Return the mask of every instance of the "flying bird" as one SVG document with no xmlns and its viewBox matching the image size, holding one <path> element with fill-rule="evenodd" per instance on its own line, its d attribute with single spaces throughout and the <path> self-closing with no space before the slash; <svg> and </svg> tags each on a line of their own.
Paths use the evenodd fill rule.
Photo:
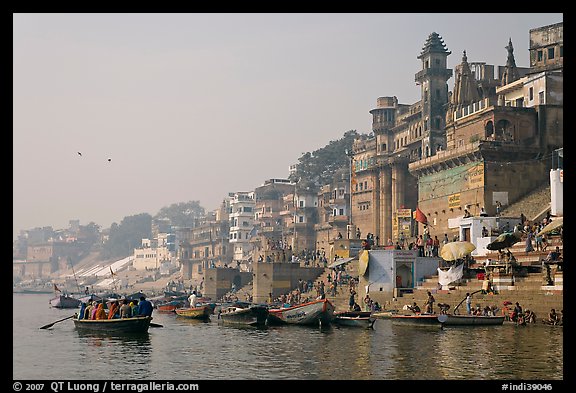
<svg viewBox="0 0 576 393">
<path fill-rule="evenodd" d="M 82 156 L 82 153 L 80 152 L 77 153 L 79 154 L 77 155 Z"/>
<path fill-rule="evenodd" d="M 108 162 L 112 161 L 111 160 L 111 158 L 108 158 Z"/>
</svg>

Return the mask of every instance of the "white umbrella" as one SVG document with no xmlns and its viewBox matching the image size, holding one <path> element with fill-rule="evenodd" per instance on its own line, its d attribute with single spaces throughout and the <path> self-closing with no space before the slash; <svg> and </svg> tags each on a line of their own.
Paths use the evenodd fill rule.
<svg viewBox="0 0 576 393">
<path fill-rule="evenodd" d="M 553 231 L 563 226 L 563 217 L 558 217 L 548 224 L 540 231 L 538 232 L 537 236 L 541 236 L 542 235 Z"/>
</svg>

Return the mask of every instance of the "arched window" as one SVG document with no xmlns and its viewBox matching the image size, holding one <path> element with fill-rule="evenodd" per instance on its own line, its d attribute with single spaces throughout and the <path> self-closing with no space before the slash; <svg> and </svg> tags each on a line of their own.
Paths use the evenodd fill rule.
<svg viewBox="0 0 576 393">
<path fill-rule="evenodd" d="M 494 126 L 492 121 L 488 121 L 485 126 L 485 134 L 486 138 L 493 138 L 494 136 Z"/>
</svg>

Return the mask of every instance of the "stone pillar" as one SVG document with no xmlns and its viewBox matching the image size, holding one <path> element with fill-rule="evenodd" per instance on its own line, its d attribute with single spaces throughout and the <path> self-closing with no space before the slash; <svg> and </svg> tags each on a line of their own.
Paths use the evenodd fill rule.
<svg viewBox="0 0 576 393">
<path fill-rule="evenodd" d="M 390 166 L 385 166 L 381 169 L 380 174 L 381 179 L 380 182 L 381 188 L 380 190 L 381 208 L 379 213 L 381 217 L 380 221 L 381 225 L 381 230 L 380 241 L 383 245 L 392 235 L 392 171 Z"/>
</svg>

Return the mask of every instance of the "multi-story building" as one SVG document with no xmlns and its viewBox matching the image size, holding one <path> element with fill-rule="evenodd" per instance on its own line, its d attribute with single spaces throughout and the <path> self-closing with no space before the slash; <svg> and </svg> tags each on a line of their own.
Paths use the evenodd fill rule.
<svg viewBox="0 0 576 393">
<path fill-rule="evenodd" d="M 453 71 L 446 68 L 449 52 L 438 33 L 431 33 L 418 57 L 422 62 L 422 69 L 414 76 L 421 89 L 421 100 L 411 105 L 400 105 L 395 97 L 379 97 L 376 108 L 371 110 L 374 137 L 356 139 L 353 148 L 352 181 L 352 221 L 365 238 L 368 232 L 381 237 L 381 242 L 396 241 L 402 234 L 407 238 L 419 232 L 405 217 L 417 207 L 425 213 L 428 221 L 438 234 L 458 231 L 448 226 L 448 220 L 460 216 L 468 206 L 471 214 L 477 214 L 483 206 L 489 214 L 494 214 L 496 201 L 506 205 L 515 201 L 547 180 L 549 164 L 544 157 L 562 146 L 562 61 L 563 56 L 562 23 L 530 30 L 531 69 L 517 67 L 514 60 L 512 41 L 508 43 L 506 65 L 497 67 L 481 62 L 469 63 L 465 50 L 460 64 L 455 67 L 455 82 L 453 91 L 449 93 L 447 82 Z"/>
<path fill-rule="evenodd" d="M 349 169 L 337 171 L 335 175 L 333 182 L 322 187 L 318 193 L 317 222 L 314 227 L 316 234 L 316 249 L 323 249 L 328 250 L 332 242 L 337 238 L 348 239 L 348 233 L 350 206 L 350 182 Z"/>
<path fill-rule="evenodd" d="M 518 200 L 529 192 L 547 182 L 551 163 L 549 158 L 554 150 L 562 147 L 563 126 L 562 119 L 562 73 L 557 64 L 549 71 L 540 66 L 533 68 L 517 68 L 514 60 L 512 41 L 506 47 L 508 54 L 506 65 L 499 68 L 500 76 L 494 90 L 483 92 L 478 77 L 486 74 L 472 72 L 465 52 L 461 63 L 456 69 L 456 80 L 446 115 L 446 150 L 411 163 L 409 167 L 411 173 L 418 178 L 418 206 L 427 216 L 435 231 L 460 235 L 462 240 L 471 240 L 466 229 L 449 226 L 449 220 L 462 216 L 465 208 L 473 215 L 477 215 L 483 206 L 489 215 L 494 215 L 497 202 L 505 206 Z M 544 35 L 562 37 L 560 24 L 549 27 L 556 33 Z M 546 48 L 557 48 L 562 46 L 546 41 Z M 530 32 L 541 38 L 543 27 Z M 541 47 L 537 45 L 531 51 L 539 51 Z M 539 57 L 531 54 L 531 58 Z"/>
<path fill-rule="evenodd" d="M 445 125 L 445 107 L 448 100 L 448 81 L 453 71 L 447 68 L 447 58 L 450 53 L 439 35 L 434 32 L 428 37 L 418 58 L 422 63 L 422 68 L 415 76 L 416 83 L 420 85 L 422 99 L 411 105 L 399 104 L 396 97 L 378 97 L 376 109 L 371 109 L 373 137 L 356 140 L 353 147 L 352 223 L 364 237 L 369 233 L 380 238 L 383 243 L 397 239 L 399 235 L 398 216 L 403 217 L 407 209 L 415 210 L 417 203 L 417 179 L 408 171 L 408 164 L 423 157 L 428 157 L 445 148 L 446 142 L 444 131 Z"/>
<path fill-rule="evenodd" d="M 254 197 L 254 192 L 237 192 L 229 194 L 229 242 L 232 249 L 234 263 L 239 264 L 247 262 L 252 256 L 253 245 L 249 242 L 254 229 L 254 220 L 256 203 Z"/>
<path fill-rule="evenodd" d="M 278 245 L 292 245 L 286 237 L 286 211 L 284 198 L 294 193 L 295 185 L 296 184 L 287 179 L 269 179 L 254 190 L 255 208 L 255 212 L 254 216 L 256 230 L 250 240 L 253 245 L 253 261 L 257 261 L 264 256 L 265 252 L 274 249 L 278 249 Z"/>
<path fill-rule="evenodd" d="M 177 258 L 180 265 L 183 280 L 193 280 L 197 286 L 203 278 L 205 269 L 217 267 L 227 267 L 232 263 L 233 253 L 229 244 L 229 218 L 228 214 L 229 208 L 228 200 L 225 199 L 219 209 L 207 214 L 205 217 L 198 221 L 198 225 L 193 228 L 175 228 L 176 236 L 178 240 L 178 245 Z"/>
</svg>

